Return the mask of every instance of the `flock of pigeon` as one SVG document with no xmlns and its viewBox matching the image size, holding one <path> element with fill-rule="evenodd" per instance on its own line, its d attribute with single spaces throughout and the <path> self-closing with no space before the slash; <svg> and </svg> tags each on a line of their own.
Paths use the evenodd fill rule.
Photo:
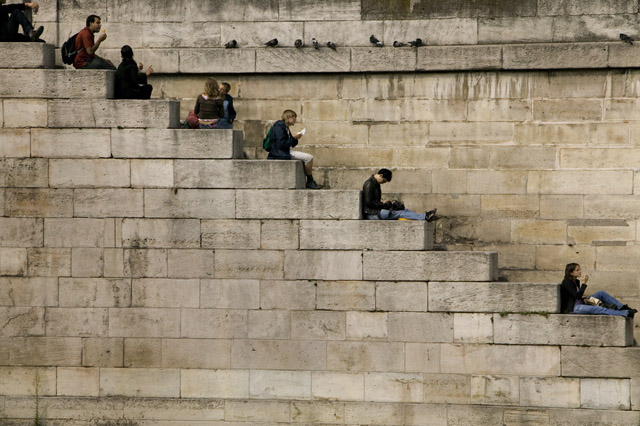
<svg viewBox="0 0 640 426">
<path fill-rule="evenodd" d="M 412 47 L 419 47 L 425 45 L 420 37 L 408 42 L 408 45 Z M 370 35 L 369 42 L 376 47 L 382 47 L 385 45 L 373 35 Z M 622 41 L 633 45 L 634 40 L 631 37 L 621 32 L 619 36 Z M 225 44 L 225 48 L 229 49 L 238 47 L 238 42 L 234 39 Z M 279 39 L 275 38 L 263 44 L 268 47 L 276 47 Z M 300 38 L 294 41 L 295 48 L 304 48 L 304 43 Z M 398 41 L 393 41 L 393 47 L 403 47 L 407 46 L 407 43 L 403 43 Z M 319 43 L 316 38 L 312 38 L 312 45 L 316 50 L 320 48 Z M 335 43 L 329 41 L 325 45 L 335 51 L 337 47 Z"/>
<path fill-rule="evenodd" d="M 408 45 L 412 47 L 419 47 L 425 45 L 420 37 L 408 42 Z M 385 45 L 372 34 L 369 39 L 370 43 L 376 47 L 382 47 Z M 234 39 L 225 44 L 225 48 L 229 49 L 238 47 L 238 42 Z M 276 47 L 279 39 L 275 38 L 263 44 L 268 47 Z M 295 48 L 301 48 L 305 47 L 304 43 L 300 38 L 294 41 Z M 316 38 L 311 38 L 312 45 L 316 50 L 320 48 L 320 45 Z M 407 43 L 403 43 L 398 41 L 393 41 L 393 47 L 403 47 L 407 46 Z M 337 45 L 329 40 L 326 44 L 327 47 L 336 51 Z"/>
</svg>

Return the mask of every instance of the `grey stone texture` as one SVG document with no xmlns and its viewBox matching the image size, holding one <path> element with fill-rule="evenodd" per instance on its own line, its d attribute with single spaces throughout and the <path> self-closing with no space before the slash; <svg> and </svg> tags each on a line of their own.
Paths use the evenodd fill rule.
<svg viewBox="0 0 640 426">
<path fill-rule="evenodd" d="M 88 70 L 80 72 L 73 70 L 46 70 L 2 69 L 0 73 L 0 97 L 17 98 L 112 98 L 114 94 L 115 71 Z"/>
<path fill-rule="evenodd" d="M 0 68 L 26 69 L 35 68 L 44 68 L 46 69 L 53 68 L 55 64 L 55 45 L 46 43 L 0 43 L 0 55 L 3 59 L 2 64 Z"/>
</svg>

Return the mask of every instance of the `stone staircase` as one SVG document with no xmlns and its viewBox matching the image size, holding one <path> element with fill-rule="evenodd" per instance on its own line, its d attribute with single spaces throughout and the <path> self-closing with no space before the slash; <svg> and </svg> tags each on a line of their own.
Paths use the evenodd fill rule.
<svg viewBox="0 0 640 426">
<path fill-rule="evenodd" d="M 640 349 L 633 346 L 632 322 L 619 317 L 560 315 L 558 285 L 498 281 L 496 253 L 433 251 L 434 224 L 409 221 L 360 221 L 360 190 L 304 190 L 304 175 L 299 162 L 242 160 L 242 131 L 179 130 L 179 102 L 167 100 L 135 101 L 112 100 L 114 72 L 53 69 L 53 45 L 0 43 L 0 150 L 3 154 L 0 181 L 0 424 L 31 425 L 38 405 L 50 424 L 83 425 L 127 419 L 144 426 L 304 424 L 446 425 L 587 424 L 636 425 L 640 422 Z"/>
</svg>

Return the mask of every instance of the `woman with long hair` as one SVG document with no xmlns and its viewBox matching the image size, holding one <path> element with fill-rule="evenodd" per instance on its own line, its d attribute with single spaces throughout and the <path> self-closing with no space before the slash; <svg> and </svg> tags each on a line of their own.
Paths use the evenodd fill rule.
<svg viewBox="0 0 640 426">
<path fill-rule="evenodd" d="M 224 109 L 223 100 L 219 93 L 219 83 L 213 78 L 208 78 L 205 83 L 204 92 L 198 96 L 194 110 L 195 115 L 198 116 L 199 122 L 199 127 L 202 129 L 216 128 L 218 120 L 224 117 Z"/>
<path fill-rule="evenodd" d="M 631 308 L 627 305 L 623 304 L 607 293 L 603 291 L 598 291 L 590 297 L 584 297 L 584 293 L 586 289 L 589 275 L 582 276 L 580 265 L 576 263 L 568 263 L 565 268 L 565 275 L 561 285 L 561 307 L 562 313 L 588 314 L 611 315 L 615 315 L 633 318 L 637 310 Z"/>
</svg>

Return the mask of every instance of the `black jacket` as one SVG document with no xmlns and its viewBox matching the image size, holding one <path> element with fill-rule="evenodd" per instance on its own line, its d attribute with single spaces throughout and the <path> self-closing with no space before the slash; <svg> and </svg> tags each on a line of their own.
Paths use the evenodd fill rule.
<svg viewBox="0 0 640 426">
<path fill-rule="evenodd" d="M 15 10 L 19 10 L 23 11 L 27 10 L 25 4 L 11 4 L 0 6 L 0 41 L 9 41 L 8 26 L 9 15 Z"/>
<path fill-rule="evenodd" d="M 145 73 L 140 73 L 136 61 L 133 59 L 123 59 L 116 72 L 115 85 L 115 97 L 118 99 L 135 99 L 139 97 L 140 93 L 140 84 L 146 84 L 147 81 Z"/>
<path fill-rule="evenodd" d="M 271 159 L 276 159 L 291 160 L 290 149 L 298 144 L 298 140 L 294 138 L 283 120 L 274 122 L 272 134 L 271 133 L 272 147 L 267 158 Z"/>
<path fill-rule="evenodd" d="M 575 283 L 568 279 L 564 279 L 561 284 L 560 293 L 561 291 L 561 309 L 562 313 L 569 313 L 573 312 L 575 301 L 582 299 L 584 293 L 588 285 L 584 284 L 580 285 L 580 281 L 576 278 Z"/>
<path fill-rule="evenodd" d="M 381 200 L 381 187 L 373 175 L 368 179 L 366 180 L 363 186 L 363 213 L 365 218 L 369 215 L 377 215 L 382 208 L 391 209 L 391 202 L 387 202 L 383 203 Z"/>
<path fill-rule="evenodd" d="M 224 99 L 223 102 L 225 101 L 228 103 L 226 113 L 228 113 L 228 117 L 224 117 L 226 118 L 231 122 L 235 121 L 236 116 L 236 112 L 233 105 L 233 98 L 230 94 L 226 94 Z"/>
</svg>

